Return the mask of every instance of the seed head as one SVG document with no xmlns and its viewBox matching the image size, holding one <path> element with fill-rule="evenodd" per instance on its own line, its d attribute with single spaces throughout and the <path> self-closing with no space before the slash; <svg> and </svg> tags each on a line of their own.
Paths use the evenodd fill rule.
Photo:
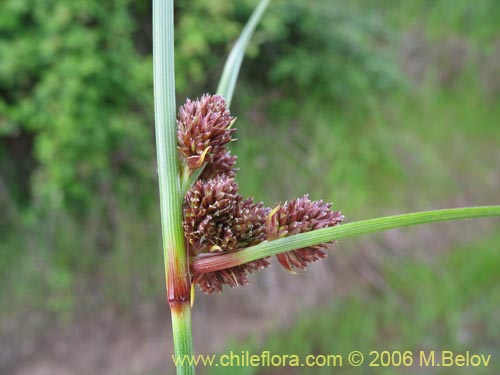
<svg viewBox="0 0 500 375">
<path fill-rule="evenodd" d="M 262 202 L 254 203 L 252 198 L 251 198 L 238 202 L 238 207 L 232 225 L 232 232 L 236 235 L 238 243 L 238 248 L 242 248 L 252 246 L 266 240 L 266 222 L 270 209 L 264 206 Z"/>
<path fill-rule="evenodd" d="M 198 180 L 186 195 L 184 205 L 184 233 L 192 256 L 203 256 L 203 254 L 227 252 L 254 245 L 265 240 L 266 236 L 266 220 L 270 210 L 261 203 L 254 203 L 252 199 L 243 200 L 238 193 L 238 186 L 232 178 L 222 175 L 206 181 Z M 245 285 L 249 282 L 247 276 L 250 272 L 264 268 L 269 265 L 269 257 L 238 266 L 222 270 L 195 275 L 193 282 L 197 283 L 204 292 L 210 294 L 216 291 L 221 291 L 224 284 L 234 287 L 238 285 Z"/>
<path fill-rule="evenodd" d="M 267 239 L 272 240 L 300 233 L 308 232 L 314 230 L 336 225 L 343 221 L 344 217 L 340 212 L 335 212 L 330 210 L 331 204 L 327 204 L 322 201 L 311 201 L 307 194 L 302 197 L 288 202 L 281 206 L 277 206 L 269 215 L 267 221 Z M 326 248 L 326 244 L 321 244 L 287 252 L 277 255 L 277 259 L 284 268 L 290 271 L 295 267 L 305 269 L 308 263 L 316 261 L 327 256 L 322 250 Z"/>
<path fill-rule="evenodd" d="M 184 205 L 184 221 L 183 225 L 186 239 L 192 255 L 196 255 L 202 252 L 208 252 L 214 249 L 221 249 L 225 250 L 234 248 L 236 245 L 236 238 L 230 229 L 241 197 L 238 193 L 238 186 L 232 178 L 223 175 L 207 181 L 198 180 L 186 195 Z"/>
<path fill-rule="evenodd" d="M 205 163 L 212 163 L 223 154 L 226 152 L 225 145 L 232 140 L 232 133 L 236 130 L 231 128 L 234 119 L 229 112 L 225 100 L 222 96 L 205 94 L 199 99 L 192 101 L 188 99 L 186 103 L 180 108 L 177 122 L 178 148 L 180 155 L 185 159 L 189 169 L 192 171 L 200 167 Z"/>
</svg>

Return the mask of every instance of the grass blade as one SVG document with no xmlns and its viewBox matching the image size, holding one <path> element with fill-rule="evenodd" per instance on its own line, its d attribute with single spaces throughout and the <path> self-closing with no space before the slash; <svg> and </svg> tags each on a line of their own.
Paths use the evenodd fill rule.
<svg viewBox="0 0 500 375">
<path fill-rule="evenodd" d="M 192 273 L 205 272 L 210 272 L 224 269 L 273 255 L 292 250 L 358 235 L 371 233 L 420 224 L 463 219 L 500 216 L 500 206 L 483 206 L 481 207 L 474 207 L 429 211 L 414 213 L 378 218 L 350 223 L 299 234 L 256 245 L 242 250 L 209 256 L 205 256 L 194 261 L 191 267 Z"/>
<path fill-rule="evenodd" d="M 230 106 L 236 83 L 240 69 L 246 49 L 257 25 L 270 1 L 271 0 L 261 0 L 255 9 L 231 51 L 226 61 L 220 81 L 217 89 L 217 93 L 225 98 L 228 104 Z"/>
</svg>

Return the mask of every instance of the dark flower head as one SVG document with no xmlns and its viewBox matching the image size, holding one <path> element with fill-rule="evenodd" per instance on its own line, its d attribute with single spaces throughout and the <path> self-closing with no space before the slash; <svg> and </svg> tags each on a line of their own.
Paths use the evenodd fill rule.
<svg viewBox="0 0 500 375">
<path fill-rule="evenodd" d="M 222 175 L 206 181 L 198 180 L 186 195 L 184 205 L 184 233 L 192 256 L 199 256 L 236 250 L 240 248 L 251 246 L 266 240 L 266 220 L 270 210 L 261 203 L 254 203 L 252 199 L 243 200 L 238 193 L 238 186 L 232 178 Z M 197 283 L 203 291 L 210 294 L 221 290 L 224 283 L 233 287 L 239 285 L 246 285 L 248 281 L 247 276 L 250 272 L 264 268 L 269 265 L 269 259 L 265 258 L 227 269 L 195 275 L 193 282 Z"/>
<path fill-rule="evenodd" d="M 205 94 L 199 99 L 192 101 L 188 99 L 186 103 L 180 108 L 177 123 L 178 147 L 179 152 L 185 160 L 190 170 L 192 171 L 200 167 L 205 163 L 213 163 L 220 155 L 226 152 L 225 145 L 232 140 L 232 133 L 236 130 L 231 128 L 234 119 L 229 112 L 224 97 L 217 95 L 209 95 Z"/>
<path fill-rule="evenodd" d="M 267 239 L 272 240 L 296 234 L 333 226 L 338 224 L 343 221 L 344 217 L 340 212 L 335 212 L 330 210 L 331 204 L 327 204 L 322 201 L 311 201 L 307 194 L 302 197 L 288 202 L 281 206 L 278 206 L 272 210 L 268 217 L 267 224 Z M 326 248 L 326 244 L 322 244 L 290 251 L 277 255 L 278 260 L 283 267 L 291 272 L 294 267 L 305 269 L 308 263 L 316 261 L 327 256 L 322 250 Z"/>
<path fill-rule="evenodd" d="M 239 200 L 232 222 L 230 231 L 235 241 L 230 244 L 234 246 L 232 250 L 243 248 L 258 244 L 266 239 L 266 219 L 270 209 L 266 207 L 261 203 L 254 203 L 252 199 Z M 248 274 L 254 271 L 260 270 L 270 265 L 269 257 L 261 259 L 257 260 L 223 270 L 206 273 L 199 275 L 195 279 L 201 289 L 206 293 L 210 294 L 221 291 L 224 284 L 234 287 L 239 285 L 243 286 L 248 284 Z M 221 249 L 217 252 L 225 251 Z"/>
<path fill-rule="evenodd" d="M 192 255 L 195 255 L 201 252 L 207 252 L 213 249 L 230 249 L 236 247 L 236 238 L 231 230 L 231 225 L 241 197 L 238 193 L 238 187 L 232 178 L 223 175 L 207 181 L 198 180 L 186 195 L 184 206 L 184 221 L 183 225 L 186 239 Z"/>
</svg>

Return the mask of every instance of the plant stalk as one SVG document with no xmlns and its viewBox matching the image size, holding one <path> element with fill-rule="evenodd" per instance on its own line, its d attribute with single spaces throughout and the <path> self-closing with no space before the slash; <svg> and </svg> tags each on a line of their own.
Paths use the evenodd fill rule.
<svg viewBox="0 0 500 375">
<path fill-rule="evenodd" d="M 167 298 L 171 309 L 175 356 L 179 357 L 189 357 L 193 355 L 192 342 L 190 302 L 190 284 L 189 263 L 185 247 L 182 223 L 182 200 L 177 152 L 175 87 L 174 64 L 174 35 L 173 0 L 153 0 L 153 63 L 154 85 L 155 124 L 162 232 L 165 272 L 166 278 Z M 194 374 L 194 366 L 185 361 L 177 367 L 177 375 Z"/>
<path fill-rule="evenodd" d="M 212 272 L 229 268 L 259 259 L 292 250 L 315 245 L 358 235 L 377 232 L 409 226 L 428 223 L 473 218 L 500 216 L 500 206 L 484 206 L 480 207 L 474 207 L 428 211 L 365 220 L 312 231 L 278 239 L 273 241 L 266 241 L 251 247 L 236 251 L 210 255 L 198 256 L 191 265 L 191 273 L 201 273 Z"/>
</svg>

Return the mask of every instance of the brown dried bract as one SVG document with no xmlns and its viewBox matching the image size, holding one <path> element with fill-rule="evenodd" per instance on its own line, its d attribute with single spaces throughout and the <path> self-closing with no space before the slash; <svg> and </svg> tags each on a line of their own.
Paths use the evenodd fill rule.
<svg viewBox="0 0 500 375">
<path fill-rule="evenodd" d="M 201 290 L 207 294 L 212 294 L 215 292 L 221 292 L 224 285 L 228 285 L 232 287 L 248 285 L 248 274 L 254 271 L 263 269 L 269 266 L 269 257 L 268 257 L 241 265 L 214 272 L 202 273 L 195 275 L 192 281 L 197 284 Z"/>
</svg>

